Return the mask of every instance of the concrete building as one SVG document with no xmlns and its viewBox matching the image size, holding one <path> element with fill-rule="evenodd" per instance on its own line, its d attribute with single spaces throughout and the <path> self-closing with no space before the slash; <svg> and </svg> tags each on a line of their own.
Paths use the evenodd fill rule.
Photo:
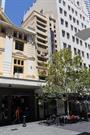
<svg viewBox="0 0 90 135">
<path fill-rule="evenodd" d="M 75 38 L 75 33 L 88 27 L 89 27 L 89 19 L 87 9 L 85 4 L 83 0 L 66 0 L 68 1 L 62 0 L 44 0 L 46 1 L 40 0 L 36 0 L 36 1 L 33 5 L 26 13 L 24 17 L 24 21 L 28 19 L 26 18 L 29 18 L 31 13 L 35 10 L 40 13 L 40 11 L 44 11 L 43 12 L 46 17 L 48 13 L 48 16 L 53 16 L 56 22 L 56 34 L 57 46 L 57 50 L 68 47 L 72 52 L 74 54 L 78 54 L 82 57 L 83 61 L 83 63 L 80 63 L 84 66 L 90 66 L 90 43 L 88 41 L 84 41 L 76 37 Z M 48 47 L 50 45 L 49 43 Z M 49 37 L 48 40 L 49 42 Z"/>
</svg>

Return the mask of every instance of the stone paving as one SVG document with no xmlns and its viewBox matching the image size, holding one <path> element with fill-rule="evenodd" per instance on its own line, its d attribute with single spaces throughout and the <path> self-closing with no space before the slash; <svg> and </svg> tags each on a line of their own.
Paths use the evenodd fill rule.
<svg viewBox="0 0 90 135">
<path fill-rule="evenodd" d="M 77 135 L 78 133 L 79 132 L 63 129 L 61 127 L 53 126 L 49 126 L 41 125 L 37 123 L 28 123 L 26 127 L 22 127 L 22 125 L 16 125 L 10 126 L 0 127 L 0 135 Z"/>
<path fill-rule="evenodd" d="M 38 122 L 28 123 L 27 122 L 27 126 L 25 127 L 22 126 L 22 124 L 9 126 L 0 127 L 0 135 L 77 135 L 82 132 L 89 132 L 90 134 L 90 122 L 89 122 L 81 121 L 83 122 L 79 122 L 74 124 L 66 124 L 63 126 L 57 126 L 55 125 L 49 126 L 42 124 L 38 124 Z"/>
<path fill-rule="evenodd" d="M 86 132 L 90 133 L 90 122 L 83 121 L 73 124 L 67 124 L 61 127 L 64 129 L 75 131 L 80 132 Z M 89 121 L 90 121 L 90 120 L 89 119 Z"/>
</svg>

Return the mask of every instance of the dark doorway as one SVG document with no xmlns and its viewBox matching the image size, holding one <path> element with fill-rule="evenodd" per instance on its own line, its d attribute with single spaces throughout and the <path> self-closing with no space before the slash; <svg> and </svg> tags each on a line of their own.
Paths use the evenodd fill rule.
<svg viewBox="0 0 90 135">
<path fill-rule="evenodd" d="M 11 124 L 22 123 L 23 119 L 23 115 L 26 115 L 26 121 L 28 122 L 35 121 L 35 100 L 34 93 L 35 91 L 30 89 L 16 88 L 18 89 L 14 88 L 0 88 L 0 125 L 7 125 Z M 19 108 L 20 110 L 20 120 L 18 121 L 16 121 L 16 109 Z"/>
</svg>

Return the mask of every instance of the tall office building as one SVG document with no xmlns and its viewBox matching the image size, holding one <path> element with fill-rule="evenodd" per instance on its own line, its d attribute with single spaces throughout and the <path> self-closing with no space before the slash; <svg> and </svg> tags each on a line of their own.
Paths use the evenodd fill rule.
<svg viewBox="0 0 90 135">
<path fill-rule="evenodd" d="M 89 18 L 90 20 L 90 0 L 85 0 L 85 2 L 88 12 Z"/>
<path fill-rule="evenodd" d="M 56 31 L 55 29 L 56 34 L 57 48 L 59 50 L 67 47 L 71 50 L 73 55 L 75 54 L 79 54 L 82 58 L 83 62 L 81 64 L 84 66 L 90 66 L 90 42 L 86 41 L 84 41 L 76 37 L 75 38 L 75 33 L 77 33 L 79 31 L 88 27 L 90 22 L 89 23 L 89 19 L 87 9 L 85 4 L 83 0 L 44 0 L 46 1 L 41 0 L 37 0 L 33 5 L 27 12 L 24 17 L 24 22 L 29 18 L 34 10 L 38 11 L 36 12 L 44 11 L 44 15 L 49 16 L 53 15 L 54 20 L 55 18 L 56 24 Z M 48 44 L 49 42 L 49 37 L 50 37 L 48 32 Z M 48 46 L 50 45 L 49 43 Z M 52 25 L 51 23 L 50 25 Z M 49 28 L 50 30 L 50 27 Z M 54 34 L 55 36 L 55 33 Z"/>
</svg>

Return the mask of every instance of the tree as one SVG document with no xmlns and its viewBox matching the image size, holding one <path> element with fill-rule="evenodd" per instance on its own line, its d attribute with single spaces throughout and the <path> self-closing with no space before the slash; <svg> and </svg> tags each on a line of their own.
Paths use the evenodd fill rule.
<svg viewBox="0 0 90 135">
<path fill-rule="evenodd" d="M 82 62 L 81 57 L 77 55 L 78 56 L 72 56 L 72 54 L 70 50 L 68 49 L 64 49 L 62 50 L 58 51 L 60 52 L 55 52 L 52 56 L 52 58 L 49 64 L 48 69 L 47 85 L 43 89 L 45 93 L 47 93 L 51 95 L 56 95 L 64 93 L 73 92 L 79 91 L 80 88 L 79 84 L 80 86 L 81 80 L 80 82 L 80 77 L 82 70 L 80 63 Z"/>
</svg>

